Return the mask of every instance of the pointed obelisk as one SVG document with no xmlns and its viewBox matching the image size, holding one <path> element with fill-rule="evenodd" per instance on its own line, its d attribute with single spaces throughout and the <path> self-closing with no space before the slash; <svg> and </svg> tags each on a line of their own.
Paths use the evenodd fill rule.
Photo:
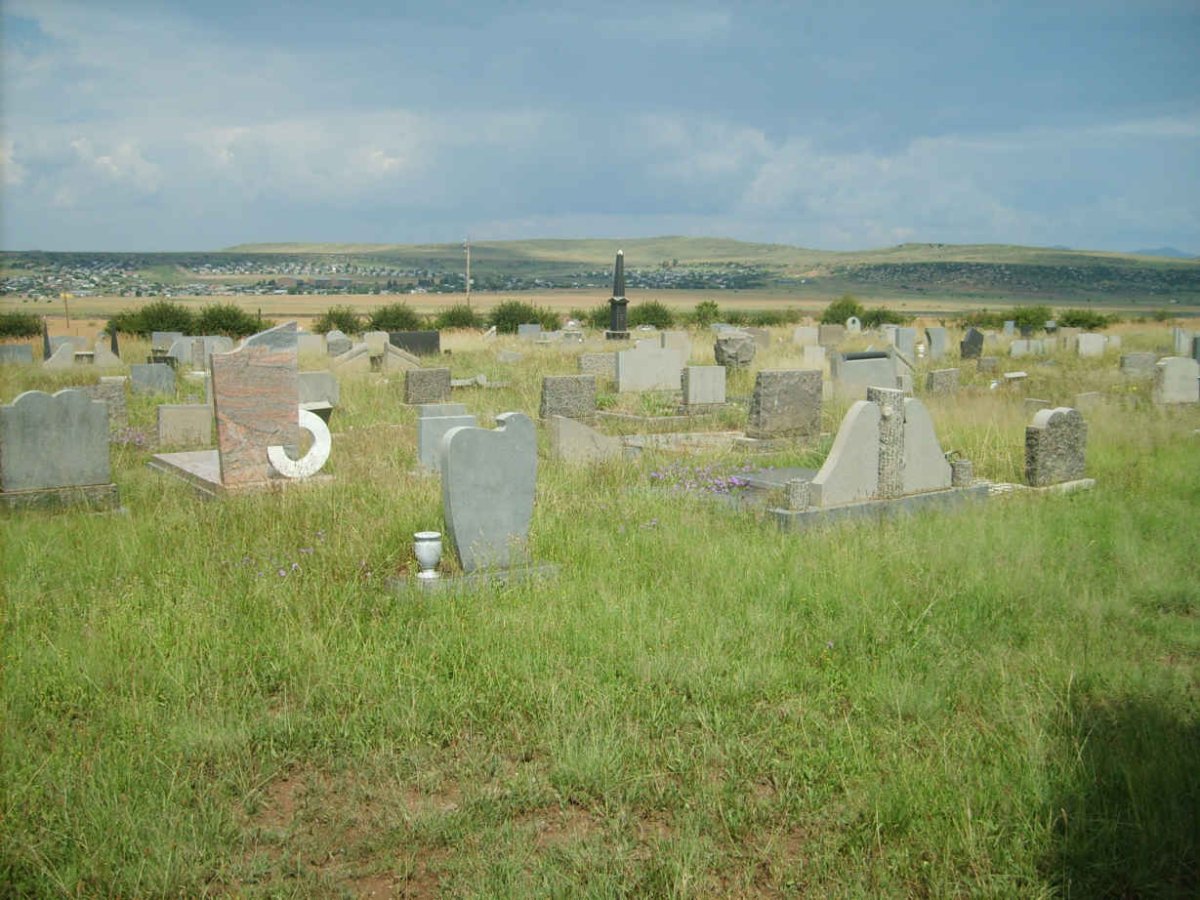
<svg viewBox="0 0 1200 900">
<path fill-rule="evenodd" d="M 625 296 L 625 286 L 623 250 L 618 250 L 616 257 L 613 287 L 613 295 L 610 299 L 610 328 L 604 333 L 607 340 L 628 340 L 630 336 L 627 325 L 627 309 L 628 301 Z"/>
</svg>

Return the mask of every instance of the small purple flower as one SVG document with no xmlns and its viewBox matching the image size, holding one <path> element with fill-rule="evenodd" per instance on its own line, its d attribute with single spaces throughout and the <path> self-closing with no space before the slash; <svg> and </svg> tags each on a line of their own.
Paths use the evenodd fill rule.
<svg viewBox="0 0 1200 900">
<path fill-rule="evenodd" d="M 286 577 L 287 573 L 287 569 L 280 568 L 277 573 L 280 578 Z"/>
</svg>

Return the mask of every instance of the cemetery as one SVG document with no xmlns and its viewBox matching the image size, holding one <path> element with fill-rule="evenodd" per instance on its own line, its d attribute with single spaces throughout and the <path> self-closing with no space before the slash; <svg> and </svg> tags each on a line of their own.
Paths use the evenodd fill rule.
<svg viewBox="0 0 1200 900">
<path fill-rule="evenodd" d="M 1194 853 L 1195 777 L 1196 557 L 1200 520 L 1200 364 L 1178 327 L 1134 322 L 1104 334 L 992 331 L 933 320 L 876 328 L 863 323 L 632 329 L 619 259 L 608 328 L 523 326 L 512 336 L 467 330 L 309 334 L 287 321 L 240 341 L 173 333 L 71 341 L 0 345 L 0 568 L 5 602 L 5 870 L 35 893 L 47 883 L 81 895 L 409 895 L 471 893 L 503 876 L 514 895 L 563 893 L 591 878 L 598 894 L 770 896 L 784 894 L 1057 894 L 1067 871 L 1083 896 L 1113 858 L 1140 860 L 1126 889 L 1196 885 L 1169 863 Z M 659 870 L 704 859 L 687 891 Z"/>
</svg>

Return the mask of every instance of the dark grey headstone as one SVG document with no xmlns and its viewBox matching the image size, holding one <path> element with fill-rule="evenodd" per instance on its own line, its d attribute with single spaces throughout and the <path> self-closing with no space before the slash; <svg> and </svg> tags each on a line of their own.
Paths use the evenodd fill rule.
<svg viewBox="0 0 1200 900">
<path fill-rule="evenodd" d="M 390 344 L 418 356 L 429 355 L 437 355 L 441 354 L 440 341 L 440 333 L 435 330 L 427 330 L 423 331 L 405 331 L 389 332 L 388 339 Z"/>
<path fill-rule="evenodd" d="M 588 419 L 594 417 L 596 410 L 596 378 L 591 375 L 577 375 L 573 376 L 547 376 L 543 377 L 539 418 L 546 419 L 555 416 L 577 419 Z"/>
<path fill-rule="evenodd" d="M 970 328 L 960 343 L 960 355 L 962 359 L 978 359 L 982 353 L 984 342 L 984 334 L 976 328 Z"/>
<path fill-rule="evenodd" d="M 747 436 L 753 438 L 812 437 L 820 434 L 822 395 L 822 372 L 813 370 L 766 370 L 758 372 L 750 404 L 746 429 Z"/>
</svg>

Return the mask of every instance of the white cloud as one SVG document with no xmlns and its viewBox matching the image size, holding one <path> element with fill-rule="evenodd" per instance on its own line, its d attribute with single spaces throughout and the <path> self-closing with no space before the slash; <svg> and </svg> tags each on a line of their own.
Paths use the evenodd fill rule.
<svg viewBox="0 0 1200 900">
<path fill-rule="evenodd" d="M 26 175 L 26 169 L 15 160 L 15 148 L 13 140 L 7 138 L 0 141 L 0 169 L 3 173 L 3 184 L 7 187 L 17 187 L 24 182 Z"/>
</svg>

